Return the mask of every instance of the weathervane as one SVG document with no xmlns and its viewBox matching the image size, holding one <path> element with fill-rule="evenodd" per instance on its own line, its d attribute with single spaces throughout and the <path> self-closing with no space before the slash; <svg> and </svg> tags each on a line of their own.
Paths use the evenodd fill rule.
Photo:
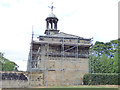
<svg viewBox="0 0 120 90">
<path fill-rule="evenodd" d="M 53 13 L 53 9 L 56 7 L 53 6 L 53 2 L 52 1 L 51 6 L 47 6 L 51 9 L 51 13 Z"/>
</svg>

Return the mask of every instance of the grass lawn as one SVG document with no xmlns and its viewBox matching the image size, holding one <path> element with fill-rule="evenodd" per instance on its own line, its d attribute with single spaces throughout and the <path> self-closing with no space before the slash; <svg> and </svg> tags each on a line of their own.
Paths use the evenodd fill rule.
<svg viewBox="0 0 120 90">
<path fill-rule="evenodd" d="M 118 88 L 118 86 L 116 85 L 82 85 L 78 86 L 61 86 L 51 87 L 47 87 L 50 88 Z"/>
</svg>

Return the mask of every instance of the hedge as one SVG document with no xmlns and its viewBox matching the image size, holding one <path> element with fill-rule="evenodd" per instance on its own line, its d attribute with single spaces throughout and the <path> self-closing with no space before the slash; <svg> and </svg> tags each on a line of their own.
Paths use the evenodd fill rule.
<svg viewBox="0 0 120 90">
<path fill-rule="evenodd" d="M 83 84 L 86 85 L 120 85 L 120 80 L 119 82 L 120 78 L 120 74 L 114 73 L 93 73 L 95 74 L 90 73 L 89 74 L 85 74 L 83 78 Z"/>
</svg>

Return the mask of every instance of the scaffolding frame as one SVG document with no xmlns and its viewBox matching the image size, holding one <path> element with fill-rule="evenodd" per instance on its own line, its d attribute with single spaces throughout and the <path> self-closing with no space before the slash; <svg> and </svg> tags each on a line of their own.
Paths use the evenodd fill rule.
<svg viewBox="0 0 120 90">
<path fill-rule="evenodd" d="M 35 73 L 41 72 L 43 71 L 45 75 L 46 79 L 47 80 L 43 81 L 43 85 L 41 86 L 46 86 L 46 87 L 50 86 L 47 84 L 49 83 L 48 80 L 48 72 L 51 71 L 55 70 L 56 71 L 60 71 L 61 73 L 61 80 L 60 84 L 61 82 L 60 86 L 64 86 L 66 85 L 64 81 L 64 73 L 65 75 L 64 71 L 74 71 L 75 72 L 74 75 L 75 79 L 73 84 L 72 82 L 71 85 L 79 85 L 79 82 L 77 78 L 79 77 L 79 74 L 77 73 L 82 72 L 87 72 L 90 70 L 86 71 L 88 70 L 81 70 L 81 69 L 77 67 L 79 62 L 79 54 L 80 56 L 79 52 L 80 52 L 79 50 L 80 46 L 89 46 L 89 44 L 87 44 L 83 45 L 78 43 L 78 44 L 76 43 L 74 44 L 65 43 L 64 39 L 66 38 L 64 37 L 62 37 L 61 43 L 55 43 L 52 41 L 51 43 L 49 39 L 52 37 L 49 34 L 48 37 L 48 41 L 44 42 L 43 43 L 39 41 L 37 42 L 35 42 L 39 45 L 38 48 L 39 48 L 37 52 L 36 54 L 33 50 L 34 36 L 35 34 L 32 33 L 32 38 L 30 51 L 29 55 L 30 59 L 30 62 L 28 59 L 28 62 L 29 66 L 28 64 L 29 70 L 27 71 L 30 71 L 30 78 L 29 82 L 31 87 L 32 85 L 32 83 L 33 79 L 32 81 L 33 72 L 37 72 Z M 60 46 L 61 46 L 61 61 L 60 59 L 61 63 L 61 67 L 60 69 L 54 68 L 50 69 L 48 66 L 49 60 L 50 60 L 49 56 L 50 58 L 50 53 L 49 48 L 50 50 L 50 45 L 53 45 L 56 44 Z M 68 50 L 73 50 L 74 56 L 73 54 L 73 58 L 75 58 L 75 64 L 74 62 L 75 69 L 67 69 L 65 70 L 64 67 L 64 63 L 66 59 L 67 61 L 68 56 L 67 58 L 65 52 L 70 51 Z M 46 47 L 47 50 L 46 51 L 46 58 L 43 62 L 43 60 L 39 61 L 42 63 L 39 65 L 42 65 L 42 68 L 36 67 L 37 68 L 32 68 L 35 67 L 36 64 L 32 62 L 37 62 L 38 64 L 39 58 L 37 58 L 41 55 L 44 55 L 45 53 L 44 53 L 40 51 L 39 52 L 40 48 L 40 45 Z M 64 48 L 68 45 L 69 45 L 73 46 L 66 49 Z M 35 55 L 35 59 L 33 59 L 33 52 Z M 78 42 L 79 38 L 80 37 L 76 38 L 77 43 Z M 69 61 L 66 62 L 71 62 L 72 64 L 73 60 L 69 60 Z M 87 62 L 82 62 L 82 61 L 79 63 L 89 63 Z M 54 56 L 53 57 L 54 59 Z"/>
</svg>

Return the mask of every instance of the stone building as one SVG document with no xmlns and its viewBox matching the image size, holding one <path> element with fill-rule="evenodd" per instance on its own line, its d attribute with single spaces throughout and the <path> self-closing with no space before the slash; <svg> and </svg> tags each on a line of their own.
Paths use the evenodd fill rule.
<svg viewBox="0 0 120 90">
<path fill-rule="evenodd" d="M 83 75 L 89 71 L 88 67 L 89 53 L 89 48 L 91 45 L 91 39 L 88 39 L 74 35 L 64 33 L 59 31 L 57 28 L 58 19 L 52 11 L 51 13 L 46 19 L 46 29 L 44 34 L 45 34 L 44 36 L 40 35 L 41 36 L 37 37 L 37 40 L 32 39 L 29 55 L 27 69 L 28 72 L 30 72 L 30 83 L 31 85 L 42 86 L 51 86 L 72 85 L 81 85 L 82 83 Z M 51 9 L 53 10 L 52 6 Z"/>
</svg>

